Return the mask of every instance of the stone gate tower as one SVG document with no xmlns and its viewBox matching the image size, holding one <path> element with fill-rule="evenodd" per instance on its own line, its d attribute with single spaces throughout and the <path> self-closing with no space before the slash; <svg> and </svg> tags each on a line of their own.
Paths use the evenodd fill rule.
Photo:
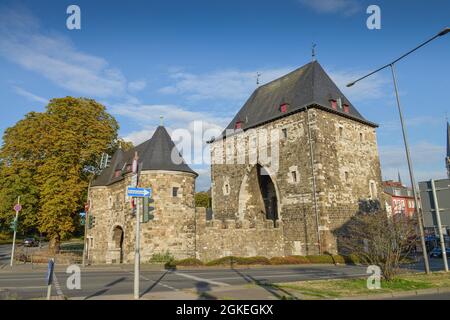
<svg viewBox="0 0 450 320">
<path fill-rule="evenodd" d="M 163 254 L 167 252 L 179 259 L 195 256 L 195 206 L 194 199 L 196 174 L 189 166 L 184 163 L 168 133 L 163 126 L 159 126 L 151 138 L 138 146 L 127 151 L 119 149 L 112 157 L 110 165 L 94 180 L 89 190 L 90 214 L 95 217 L 95 224 L 93 228 L 88 230 L 88 255 L 91 261 L 98 263 L 108 263 L 131 262 L 134 258 L 135 236 L 135 219 L 131 205 L 131 199 L 127 198 L 126 193 L 127 186 L 131 185 L 132 165 L 135 153 L 138 153 L 140 170 L 139 187 L 150 187 L 153 191 L 154 220 L 145 224 L 141 224 L 141 253 L 142 261 L 147 261 L 155 254 Z"/>
<path fill-rule="evenodd" d="M 342 93 L 326 73 L 318 62 L 314 61 L 284 76 L 260 87 L 253 93 L 220 137 L 213 138 L 210 142 L 211 147 L 212 207 L 215 220 L 236 221 L 236 228 L 248 229 L 246 246 L 254 245 L 245 252 L 243 243 L 228 248 L 228 254 L 253 255 L 264 255 L 276 246 L 283 255 L 300 255 L 339 251 L 338 235 L 342 226 L 359 210 L 362 202 L 369 200 L 377 201 L 381 193 L 381 175 L 376 136 L 377 125 L 365 119 Z M 262 241 L 250 237 L 252 228 L 261 237 L 275 235 L 271 245 L 269 240 L 263 245 L 258 245 Z"/>
</svg>

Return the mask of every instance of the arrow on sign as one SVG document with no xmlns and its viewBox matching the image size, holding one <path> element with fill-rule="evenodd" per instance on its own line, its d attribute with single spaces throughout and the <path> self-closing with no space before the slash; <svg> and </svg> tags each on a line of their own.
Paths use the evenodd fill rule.
<svg viewBox="0 0 450 320">
<path fill-rule="evenodd" d="M 128 187 L 127 190 L 127 195 L 130 197 L 137 197 L 146 198 L 151 197 L 152 191 L 152 189 L 150 188 L 140 188 Z"/>
</svg>

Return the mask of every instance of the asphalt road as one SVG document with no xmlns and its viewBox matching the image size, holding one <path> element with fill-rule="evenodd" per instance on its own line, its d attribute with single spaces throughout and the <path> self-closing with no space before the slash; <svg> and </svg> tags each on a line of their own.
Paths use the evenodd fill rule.
<svg viewBox="0 0 450 320">
<path fill-rule="evenodd" d="M 366 276 L 366 268 L 361 266 L 307 265 L 271 267 L 263 267 L 247 269 L 209 269 L 169 271 L 143 265 L 140 280 L 141 295 L 164 291 L 178 291 L 184 289 L 195 289 L 199 292 L 203 292 L 212 287 L 222 287 L 252 283 L 260 281 L 265 283 L 288 282 L 307 280 L 344 278 Z M 87 299 L 109 295 L 117 295 L 130 294 L 133 287 L 133 270 L 131 265 L 112 265 L 105 267 L 89 267 L 82 270 L 81 275 L 81 290 L 68 290 L 66 283 L 70 274 L 66 274 L 64 267 L 60 266 L 56 269 L 56 282 L 53 287 L 53 292 L 72 298 L 78 298 Z M 17 299 L 45 298 L 47 288 L 45 283 L 46 269 L 43 265 L 33 269 L 31 265 L 16 266 L 12 271 L 9 266 L 9 255 L 10 245 L 1 245 L 0 250 L 0 299 L 10 298 Z M 431 266 L 433 270 L 442 270 L 442 259 L 431 259 Z M 449 294 L 442 295 L 429 295 L 431 299 L 449 299 Z M 408 267 L 418 270 L 423 270 L 422 263 Z"/>
<path fill-rule="evenodd" d="M 354 266 L 342 266 L 324 265 L 322 266 L 304 266 L 255 268 L 249 269 L 180 270 L 176 271 L 158 270 L 141 270 L 140 286 L 142 295 L 149 293 L 164 291 L 178 291 L 184 289 L 197 289 L 199 293 L 206 291 L 211 287 L 240 285 L 260 281 L 265 283 L 278 282 L 285 282 L 318 279 L 345 278 L 366 275 L 364 267 Z M 119 270 L 114 268 L 99 270 L 82 269 L 81 278 L 81 290 L 68 290 L 66 284 L 68 276 L 65 271 L 60 269 L 55 272 L 57 280 L 53 288 L 53 293 L 59 293 L 71 298 L 79 298 L 88 299 L 101 296 L 131 294 L 133 286 L 133 270 Z M 34 270 L 14 272 L 7 270 L 0 272 L 0 298 L 8 296 L 14 299 L 23 299 L 44 298 L 46 293 L 45 279 L 46 271 L 43 267 L 38 270 Z"/>
</svg>

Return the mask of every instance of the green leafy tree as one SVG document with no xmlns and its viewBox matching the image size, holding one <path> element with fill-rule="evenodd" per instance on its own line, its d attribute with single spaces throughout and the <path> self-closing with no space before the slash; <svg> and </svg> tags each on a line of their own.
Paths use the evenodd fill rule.
<svg viewBox="0 0 450 320">
<path fill-rule="evenodd" d="M 6 202 L 5 207 L 11 207 L 11 201 L 18 193 L 22 195 L 30 195 L 30 215 L 34 220 L 30 219 L 30 224 L 35 224 L 40 232 L 45 233 L 50 240 L 50 249 L 57 251 L 61 240 L 68 237 L 75 231 L 79 212 L 83 210 L 88 184 L 93 175 L 92 170 L 98 166 L 99 155 L 104 152 L 113 153 L 118 146 L 117 132 L 118 125 L 115 119 L 107 113 L 104 106 L 90 99 L 66 97 L 51 100 L 44 113 L 29 113 L 25 119 L 6 131 L 4 138 L 4 144 L 0 153 L 2 166 L 1 175 L 2 190 L 0 197 L 4 195 Z"/>
<path fill-rule="evenodd" d="M 0 150 L 0 223 L 4 226 L 9 226 L 10 222 L 14 219 L 15 214 L 13 207 L 16 202 L 19 195 L 21 196 L 21 203 L 23 208 L 19 216 L 18 232 L 23 234 L 34 233 L 37 229 L 37 214 L 39 207 L 39 188 L 36 179 L 37 168 L 43 163 L 43 153 L 39 146 L 40 140 L 43 133 L 40 126 L 42 114 L 32 112 L 27 115 L 13 127 L 7 129 L 4 134 L 2 147 Z"/>
<path fill-rule="evenodd" d="M 197 192 L 195 195 L 195 201 L 196 207 L 199 207 L 210 208 L 210 198 L 207 192 Z"/>
</svg>

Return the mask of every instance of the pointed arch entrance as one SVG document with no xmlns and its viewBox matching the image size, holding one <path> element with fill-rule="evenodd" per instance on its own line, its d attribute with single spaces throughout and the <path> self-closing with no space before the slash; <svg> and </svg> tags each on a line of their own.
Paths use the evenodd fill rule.
<svg viewBox="0 0 450 320">
<path fill-rule="evenodd" d="M 240 188 L 239 195 L 238 218 L 242 220 L 244 218 L 251 220 L 255 218 L 263 216 L 266 220 L 272 220 L 275 227 L 280 217 L 279 192 L 275 181 L 273 177 L 267 169 L 259 164 L 250 167 L 247 173 L 243 178 Z"/>
<path fill-rule="evenodd" d="M 118 257 L 118 261 L 115 262 L 119 263 L 123 263 L 123 247 L 124 233 L 122 227 L 117 225 L 117 226 L 114 227 L 113 232 L 113 239 L 114 249 L 119 252 Z"/>
</svg>

